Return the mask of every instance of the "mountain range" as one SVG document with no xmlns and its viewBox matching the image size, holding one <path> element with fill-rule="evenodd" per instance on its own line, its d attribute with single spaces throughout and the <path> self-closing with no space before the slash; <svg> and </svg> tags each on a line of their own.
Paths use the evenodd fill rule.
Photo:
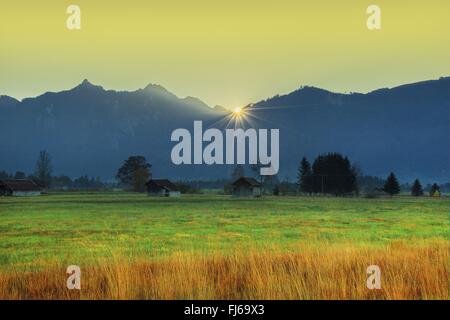
<svg viewBox="0 0 450 320">
<path fill-rule="evenodd" d="M 177 166 L 171 164 L 170 153 L 175 143 L 170 141 L 170 134 L 174 129 L 185 128 L 192 130 L 193 120 L 202 120 L 205 126 L 212 126 L 224 129 L 230 117 L 230 112 L 221 107 L 212 108 L 195 97 L 180 98 L 161 86 L 152 84 L 135 91 L 121 91 L 107 90 L 84 79 L 81 84 L 69 90 L 58 92 L 48 92 L 36 97 L 19 100 L 6 96 L 0 96 L 0 170 L 33 172 L 39 150 L 47 150 L 52 156 L 55 174 L 64 174 L 74 177 L 82 175 L 99 176 L 104 179 L 112 179 L 121 163 L 130 155 L 140 154 L 145 156 L 153 166 L 153 176 L 175 179 L 214 179 L 228 176 L 232 168 L 228 166 L 183 165 Z M 450 77 L 443 78 L 376 90 L 365 94 L 359 93 L 342 94 L 307 86 L 285 95 L 280 95 L 243 107 L 242 126 L 247 127 L 280 129 L 280 180 L 288 177 L 292 182 L 296 177 L 297 166 L 302 156 L 307 156 L 311 161 L 319 154 L 329 152 L 340 152 L 348 156 L 365 174 L 384 177 L 393 170 L 403 182 L 417 178 L 426 181 L 447 182 L 450 175 Z"/>
</svg>

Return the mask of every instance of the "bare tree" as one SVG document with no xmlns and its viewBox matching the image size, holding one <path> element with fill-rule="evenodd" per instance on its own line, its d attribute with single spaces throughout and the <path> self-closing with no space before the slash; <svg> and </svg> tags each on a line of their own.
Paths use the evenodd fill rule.
<svg viewBox="0 0 450 320">
<path fill-rule="evenodd" d="M 36 163 L 35 176 L 37 179 L 41 180 L 44 185 L 48 188 L 50 186 L 52 170 L 53 170 L 51 162 L 51 157 L 47 151 L 46 150 L 42 150 L 39 154 L 38 159 Z"/>
</svg>

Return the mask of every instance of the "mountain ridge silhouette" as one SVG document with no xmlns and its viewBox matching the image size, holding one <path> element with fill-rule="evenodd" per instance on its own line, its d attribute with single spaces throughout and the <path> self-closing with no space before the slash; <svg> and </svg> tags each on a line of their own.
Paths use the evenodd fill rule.
<svg viewBox="0 0 450 320">
<path fill-rule="evenodd" d="M 228 166 L 173 166 L 170 161 L 170 151 L 175 143 L 170 141 L 170 133 L 177 128 L 192 129 L 193 120 L 203 120 L 206 127 L 213 124 L 220 126 L 229 114 L 223 107 L 210 107 L 199 99 L 192 97 L 180 98 L 160 85 L 150 84 L 134 91 L 107 90 L 84 79 L 80 84 L 71 89 L 57 92 L 47 92 L 36 97 L 18 100 L 8 96 L 0 96 L 0 170 L 32 172 L 39 150 L 47 149 L 53 157 L 55 174 L 67 174 L 73 177 L 85 174 L 111 179 L 122 162 L 131 154 L 144 154 L 152 164 L 156 176 L 177 179 L 212 179 L 228 176 L 232 168 Z M 450 110 L 450 77 L 443 77 L 437 80 L 429 80 L 388 88 L 377 89 L 367 93 L 336 93 L 320 88 L 305 86 L 284 95 L 279 95 L 251 104 L 244 109 L 248 115 L 243 123 L 247 127 L 280 129 L 280 176 L 295 179 L 297 165 L 303 155 L 312 160 L 320 153 L 331 152 L 342 152 L 360 166 L 365 174 L 384 176 L 394 170 L 402 180 L 411 180 L 417 177 L 425 181 L 447 181 L 450 174 L 450 157 L 448 145 Z"/>
</svg>

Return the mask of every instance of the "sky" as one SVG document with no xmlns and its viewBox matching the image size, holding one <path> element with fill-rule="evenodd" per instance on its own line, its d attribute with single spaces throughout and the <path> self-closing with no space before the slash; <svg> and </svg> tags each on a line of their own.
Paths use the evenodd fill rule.
<svg viewBox="0 0 450 320">
<path fill-rule="evenodd" d="M 77 85 L 85 78 L 108 89 L 135 90 L 151 83 L 159 84 L 181 97 L 190 96 L 198 97 L 211 106 L 220 105 L 233 109 L 281 93 L 288 93 L 303 85 L 311 85 L 339 92 L 367 92 L 375 89 L 450 75 L 450 1 L 446 0 L 314 0 L 149 0 L 145 1 L 67 0 L 4 0 L 0 5 L 0 93 L 20 99 L 50 91 L 66 90 Z M 66 28 L 67 8 L 72 3 L 81 8 L 81 30 L 70 30 Z M 381 7 L 381 30 L 368 30 L 366 9 L 371 3 Z"/>
</svg>

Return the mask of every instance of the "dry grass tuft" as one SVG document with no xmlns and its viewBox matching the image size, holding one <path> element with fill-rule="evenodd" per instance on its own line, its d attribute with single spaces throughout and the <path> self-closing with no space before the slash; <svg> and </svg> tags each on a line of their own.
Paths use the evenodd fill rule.
<svg viewBox="0 0 450 320">
<path fill-rule="evenodd" d="M 94 266 L 80 266 L 82 270 L 81 290 L 67 290 L 65 268 L 51 268 L 44 271 L 32 272 L 8 272 L 0 273 L 0 299 L 448 299 L 449 289 L 448 275 L 449 269 L 449 254 L 447 241 L 436 241 L 425 245 L 394 243 L 385 247 L 376 248 L 341 245 L 318 247 L 300 247 L 294 252 L 283 252 L 272 249 L 265 251 L 240 251 L 230 255 L 212 253 L 208 255 L 184 254 L 174 254 L 167 258 L 148 261 L 130 261 L 125 258 L 114 257 L 107 261 L 99 262 Z M 381 268 L 382 290 L 368 290 L 366 286 L 366 267 L 375 264 Z"/>
</svg>

